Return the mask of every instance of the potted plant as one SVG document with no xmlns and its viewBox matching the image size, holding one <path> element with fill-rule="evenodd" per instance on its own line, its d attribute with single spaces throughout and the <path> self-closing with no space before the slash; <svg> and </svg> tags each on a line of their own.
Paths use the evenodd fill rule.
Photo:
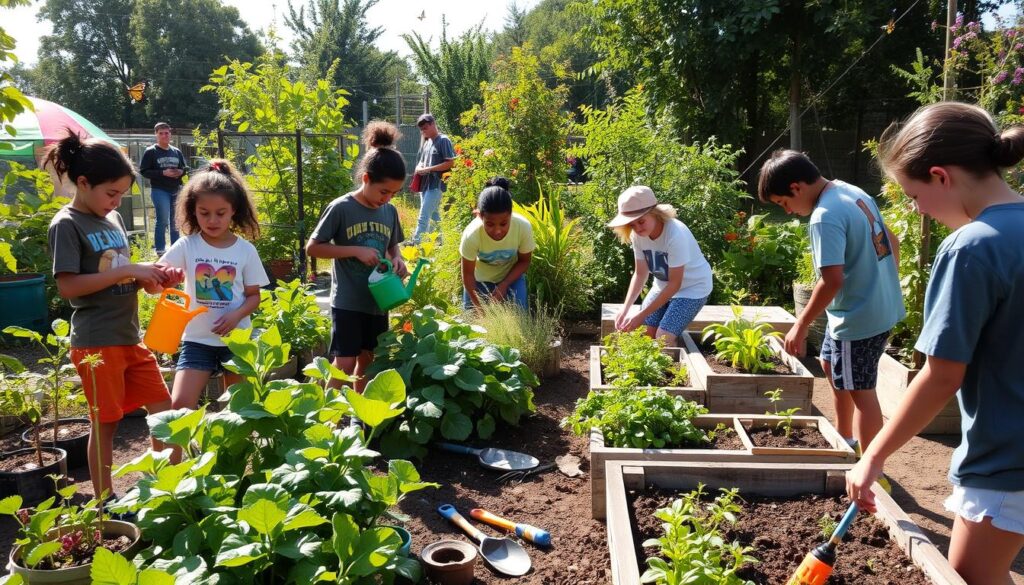
<svg viewBox="0 0 1024 585">
<path fill-rule="evenodd" d="M 793 290 L 794 312 L 798 318 L 809 301 L 814 288 L 818 280 L 819 276 L 813 265 L 813 257 L 808 249 L 801 256 L 798 264 L 797 277 L 792 283 Z M 827 328 L 827 315 L 823 311 L 811 324 L 808 330 L 807 343 L 820 348 Z"/>
<path fill-rule="evenodd" d="M 786 394 L 781 408 L 800 408 L 807 412 L 810 408 L 814 377 L 797 359 L 786 352 L 779 339 L 783 335 L 761 320 L 744 318 L 742 306 L 732 305 L 732 319 L 707 326 L 698 341 L 693 333 L 682 336 L 690 356 L 696 375 L 707 391 L 707 406 L 713 412 L 760 413 L 774 406 L 763 393 L 781 387 Z"/>
<path fill-rule="evenodd" d="M 614 387 L 664 388 L 668 392 L 702 404 L 706 402 L 705 392 L 696 377 L 691 374 L 693 370 L 688 352 L 681 348 L 667 348 L 660 339 L 652 339 L 639 329 L 631 332 L 614 332 L 604 337 L 602 346 L 592 346 L 590 354 L 590 391 L 602 391 Z"/>
<path fill-rule="evenodd" d="M 0 496 L 20 495 L 30 506 L 56 494 L 54 482 L 50 480 L 51 475 L 67 476 L 67 456 L 63 450 L 43 446 L 40 434 L 39 425 L 42 414 L 41 395 L 33 386 L 30 379 L 24 376 L 24 366 L 17 360 L 9 356 L 0 356 L 0 407 L 7 412 L 16 413 L 18 420 L 26 420 L 31 426 L 31 447 L 16 450 L 0 455 Z"/>
<path fill-rule="evenodd" d="M 4 329 L 4 333 L 17 338 L 27 339 L 42 348 L 46 355 L 37 361 L 47 368 L 44 373 L 35 373 L 27 372 L 23 374 L 34 380 L 38 388 L 44 389 L 48 396 L 48 412 L 50 421 L 43 424 L 44 441 L 48 437 L 52 447 L 62 449 L 67 452 L 68 466 L 74 468 L 87 464 L 87 451 L 90 422 L 88 418 L 70 418 L 62 419 L 60 415 L 60 405 L 75 396 L 75 387 L 72 381 L 75 376 L 75 367 L 69 362 L 70 346 L 70 325 L 66 320 L 58 319 L 51 324 L 52 332 L 44 337 L 40 333 L 19 327 L 13 326 Z M 26 431 L 23 436 L 24 443 L 32 443 L 31 431 Z"/>
<path fill-rule="evenodd" d="M 18 326 L 42 332 L 46 330 L 46 323 L 49 310 L 48 299 L 55 297 L 55 284 L 49 274 L 50 260 L 47 251 L 48 220 L 69 199 L 55 194 L 49 176 L 41 170 L 29 170 L 23 165 L 12 162 L 0 183 L 0 328 Z"/>
<path fill-rule="evenodd" d="M 99 500 L 94 499 L 80 507 L 69 503 L 77 488 L 72 485 L 59 490 L 60 502 L 53 496 L 31 509 L 22 508 L 22 497 L 15 495 L 0 500 L 0 514 L 12 516 L 19 525 L 18 537 L 10 554 L 9 567 L 13 574 L 21 576 L 25 583 L 59 583 L 71 585 L 85 585 L 91 583 L 91 565 L 98 549 L 104 548 L 110 551 L 133 555 L 139 544 L 142 532 L 132 523 L 102 518 L 102 510 Z"/>
<path fill-rule="evenodd" d="M 289 344 L 298 364 L 305 365 L 311 362 L 313 358 L 325 352 L 327 339 L 331 328 L 331 319 L 321 312 L 314 295 L 309 290 L 309 286 L 296 279 L 291 281 L 278 281 L 278 286 L 272 290 L 261 290 L 261 301 L 258 311 L 252 317 L 253 327 L 261 329 L 269 329 L 272 325 L 277 327 L 283 340 Z"/>
</svg>

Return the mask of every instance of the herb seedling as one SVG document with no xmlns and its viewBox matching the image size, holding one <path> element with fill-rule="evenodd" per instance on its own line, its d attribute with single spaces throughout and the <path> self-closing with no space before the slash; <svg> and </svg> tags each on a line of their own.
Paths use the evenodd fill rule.
<svg viewBox="0 0 1024 585">
<path fill-rule="evenodd" d="M 671 357 L 662 352 L 664 345 L 661 340 L 653 339 L 639 329 L 631 332 L 616 332 L 605 337 L 603 341 L 606 348 L 601 358 L 605 379 L 615 387 L 643 387 L 663 385 L 668 377 L 668 384 L 676 384 L 682 376 L 685 380 L 685 367 L 675 363 Z"/>
<path fill-rule="evenodd" d="M 672 396 L 662 389 L 617 388 L 604 392 L 590 392 L 586 398 L 578 400 L 574 412 L 561 422 L 563 427 L 569 427 L 576 435 L 585 435 L 593 428 L 598 428 L 602 431 L 606 445 L 614 447 L 651 448 L 704 446 L 711 441 L 705 433 L 692 422 L 696 416 L 707 413 L 707 408 L 679 396 Z"/>
<path fill-rule="evenodd" d="M 838 523 L 831 515 L 824 513 L 819 519 L 817 523 L 822 535 L 826 540 L 830 539 L 838 524 Z"/>
<path fill-rule="evenodd" d="M 764 394 L 772 404 L 773 410 L 764 412 L 767 415 L 773 415 L 783 418 L 776 424 L 776 428 L 782 428 L 784 431 L 784 435 L 787 439 L 792 431 L 793 416 L 802 409 L 795 407 L 780 411 L 778 409 L 778 403 L 783 400 L 783 389 L 775 389 L 777 390 L 768 391 Z"/>
</svg>

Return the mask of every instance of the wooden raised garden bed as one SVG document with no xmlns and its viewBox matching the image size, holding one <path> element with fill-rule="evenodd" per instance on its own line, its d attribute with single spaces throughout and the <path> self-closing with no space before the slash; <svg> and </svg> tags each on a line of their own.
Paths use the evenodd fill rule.
<svg viewBox="0 0 1024 585">
<path fill-rule="evenodd" d="M 719 373 L 712 369 L 697 343 L 701 334 L 692 331 L 682 337 L 693 367 L 691 373 L 707 393 L 707 407 L 712 412 L 739 413 L 761 413 L 792 408 L 800 408 L 802 413 L 811 413 L 814 377 L 798 359 L 787 353 L 778 339 L 769 337 L 768 341 L 777 356 L 792 373 L 787 375 L 773 374 Z M 775 389 L 783 390 L 782 401 L 773 404 L 764 394 Z"/>
<path fill-rule="evenodd" d="M 591 430 L 589 447 L 591 470 L 592 514 L 595 519 L 604 519 L 606 515 L 606 463 L 610 461 L 730 462 L 787 463 L 813 462 L 846 464 L 847 469 L 856 463 L 856 454 L 824 416 L 793 416 L 793 428 L 816 428 L 830 447 L 823 448 L 789 447 L 762 447 L 755 445 L 748 433 L 748 429 L 766 426 L 774 427 L 781 418 L 767 415 L 708 414 L 697 416 L 693 424 L 702 429 L 711 430 L 722 424 L 733 430 L 731 445 L 721 443 L 705 448 L 670 448 L 656 449 L 620 448 L 606 446 L 604 437 L 600 429 L 595 428 Z"/>
<path fill-rule="evenodd" d="M 694 373 L 694 367 L 690 360 L 689 352 L 681 348 L 663 348 L 662 352 L 672 358 L 674 363 L 685 366 L 689 380 L 687 386 L 658 386 L 664 389 L 670 394 L 683 396 L 687 399 L 701 404 L 705 403 L 706 398 L 704 390 Z M 604 380 L 601 358 L 602 354 L 608 349 L 604 346 L 591 346 L 590 353 L 590 391 L 603 391 L 611 389 L 611 385 Z"/>
<path fill-rule="evenodd" d="M 695 462 L 658 462 L 612 461 L 607 463 L 608 542 L 612 566 L 612 582 L 616 585 L 639 585 L 643 570 L 637 558 L 637 544 L 633 531 L 633 520 L 627 490 L 643 490 L 654 485 L 661 489 L 687 491 L 695 489 L 698 483 L 703 483 L 710 494 L 721 488 L 738 488 L 740 497 L 757 496 L 786 498 L 807 494 L 840 495 L 845 493 L 845 466 L 836 464 L 791 464 Z M 873 488 L 879 511 L 874 515 L 888 531 L 890 538 L 935 585 L 966 585 L 924 533 L 877 484 Z M 839 563 L 859 561 L 844 557 L 840 546 Z M 798 559 L 791 568 L 797 569 Z"/>
<path fill-rule="evenodd" d="M 761 321 L 770 324 L 775 330 L 784 334 L 788 332 L 796 322 L 796 318 L 780 306 L 744 306 L 742 316 L 747 319 L 759 317 Z M 723 322 L 732 317 L 731 308 L 727 305 L 705 305 L 699 312 L 688 328 L 692 330 L 699 331 L 708 325 Z M 601 338 L 615 331 L 614 322 L 615 318 L 622 306 L 622 303 L 604 303 L 601 307 Z"/>
<path fill-rule="evenodd" d="M 883 354 L 879 364 L 877 388 L 877 394 L 884 419 L 889 419 L 894 414 L 899 403 L 908 388 L 910 383 L 920 370 L 909 368 L 887 354 Z M 959 434 L 961 430 L 961 415 L 957 398 L 954 395 L 940 412 L 919 434 Z"/>
</svg>

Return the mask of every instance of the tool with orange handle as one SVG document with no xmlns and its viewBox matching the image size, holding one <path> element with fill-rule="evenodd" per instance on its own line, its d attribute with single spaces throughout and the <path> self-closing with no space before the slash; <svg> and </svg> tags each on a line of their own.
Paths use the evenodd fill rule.
<svg viewBox="0 0 1024 585">
<path fill-rule="evenodd" d="M 513 532 L 518 536 L 535 544 L 542 547 L 546 547 L 551 545 L 551 537 L 548 531 L 533 526 L 528 524 L 516 523 L 479 508 L 475 508 L 470 511 L 471 517 L 477 520 L 505 530 L 509 532 Z"/>
<path fill-rule="evenodd" d="M 832 572 L 836 561 L 836 547 L 841 541 L 856 516 L 858 508 L 854 502 L 849 508 L 832 534 L 829 540 L 814 548 L 804 559 L 792 577 L 788 580 L 786 585 L 824 585 Z"/>
</svg>

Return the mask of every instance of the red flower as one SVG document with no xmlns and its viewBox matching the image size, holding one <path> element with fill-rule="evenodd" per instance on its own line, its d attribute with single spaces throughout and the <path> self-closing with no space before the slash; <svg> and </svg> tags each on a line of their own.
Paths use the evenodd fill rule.
<svg viewBox="0 0 1024 585">
<path fill-rule="evenodd" d="M 463 154 L 463 150 L 461 146 L 459 145 L 455 145 L 454 149 L 456 154 L 459 155 Z"/>
<path fill-rule="evenodd" d="M 413 329 L 411 321 L 405 321 L 402 327 L 402 330 L 406 333 L 411 333 Z"/>
<path fill-rule="evenodd" d="M 738 234 L 734 232 L 729 232 L 725 234 L 725 240 L 728 241 L 734 241 L 738 239 Z"/>
<path fill-rule="evenodd" d="M 473 162 L 471 158 L 466 158 L 465 160 L 464 158 L 464 163 L 465 167 L 471 167 L 473 166 Z"/>
<path fill-rule="evenodd" d="M 746 212 L 742 211 L 737 212 L 737 216 L 741 219 L 743 219 L 747 217 L 747 216 Z"/>
<path fill-rule="evenodd" d="M 519 98 L 512 98 L 509 103 L 509 105 L 510 109 L 514 111 L 518 107 L 519 103 Z"/>
</svg>

